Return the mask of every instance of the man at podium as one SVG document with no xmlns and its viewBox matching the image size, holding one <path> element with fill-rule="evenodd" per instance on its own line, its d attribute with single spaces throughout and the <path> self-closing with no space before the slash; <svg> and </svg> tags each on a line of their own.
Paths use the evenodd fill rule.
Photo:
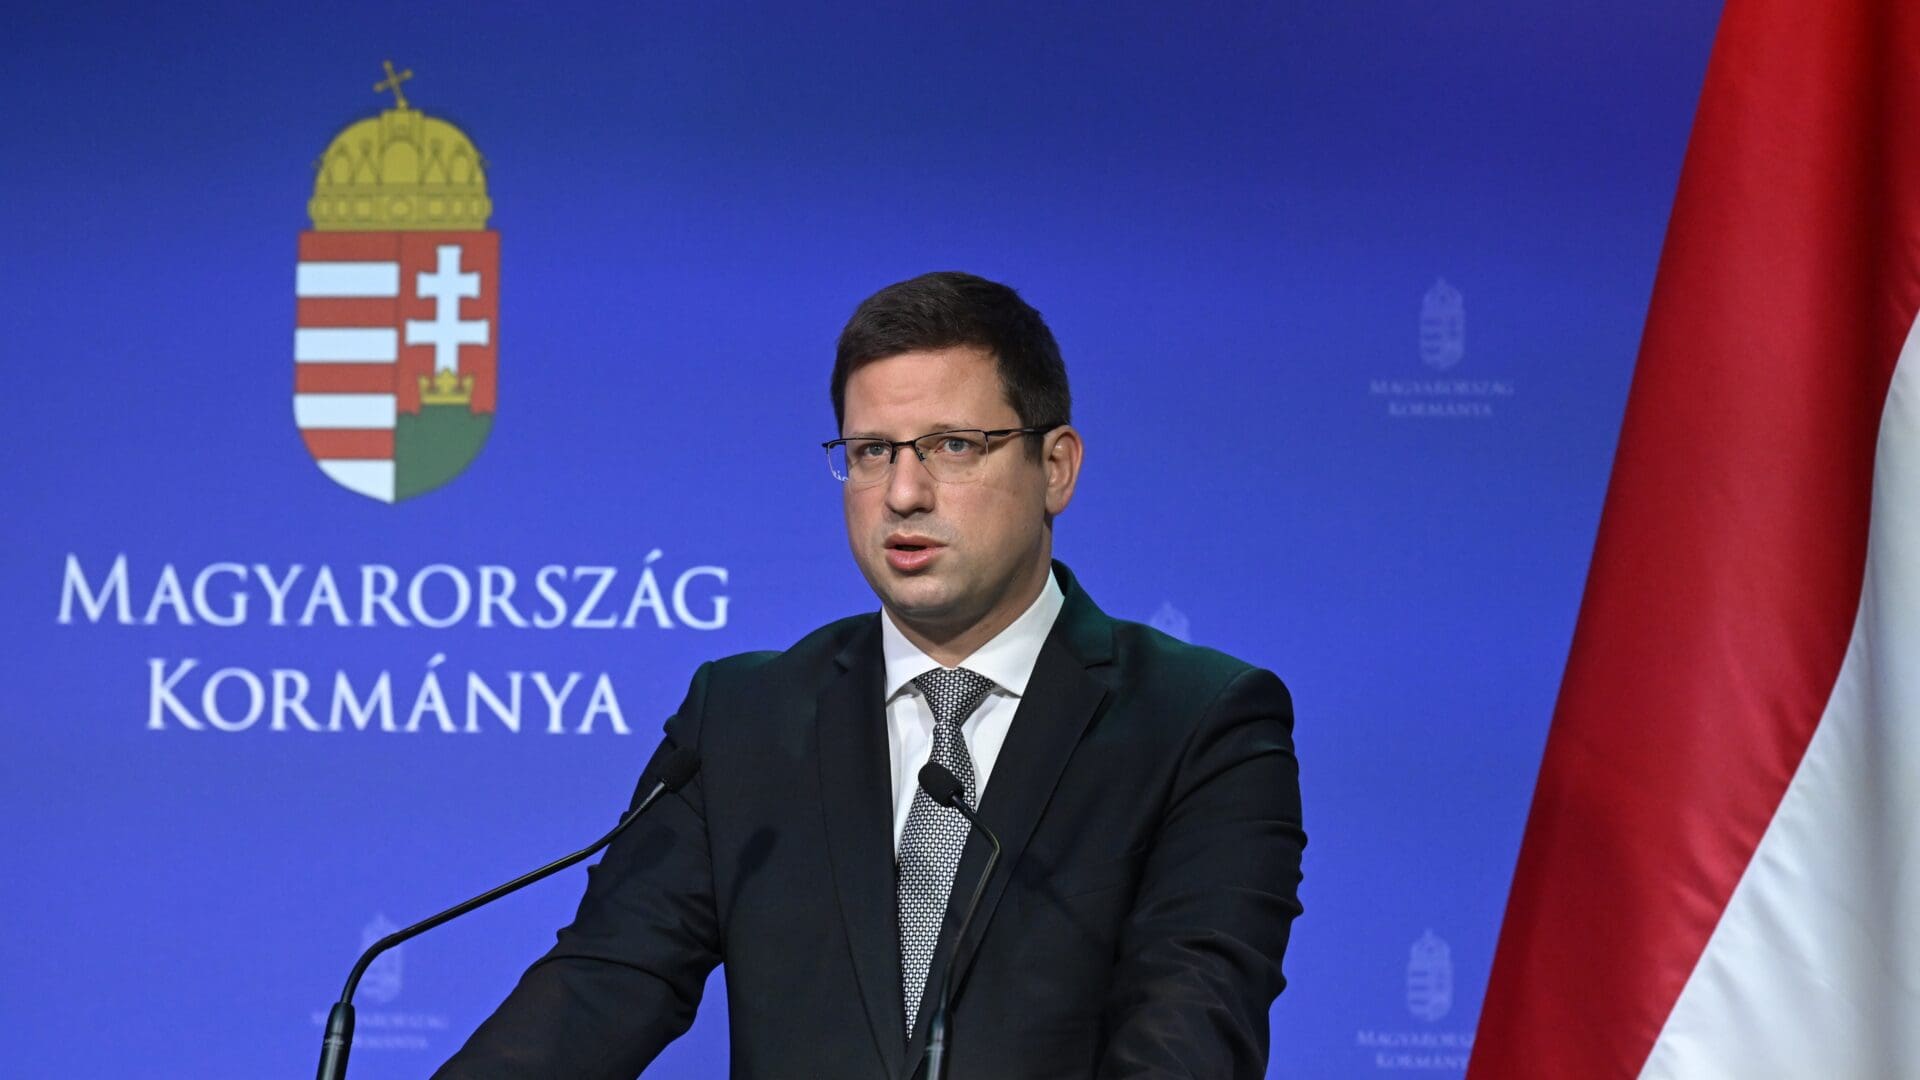
<svg viewBox="0 0 1920 1080">
<path fill-rule="evenodd" d="M 576 918 L 437 1076 L 633 1078 L 692 1023 L 709 972 L 724 963 L 734 1077 L 892 1080 L 923 1073 L 932 1017 L 947 1005 L 946 1075 L 954 1080 L 1264 1076 L 1270 1005 L 1284 985 L 1281 964 L 1297 903 L 1303 836 L 1289 693 L 1274 673 L 1105 614 L 1053 551 L 1053 522 L 1072 502 L 1083 456 L 1058 347 L 1040 315 L 1008 287 L 962 273 L 932 273 L 887 287 L 860 304 L 841 335 L 830 387 L 839 434 L 824 447 L 842 494 L 849 546 L 881 609 L 828 623 L 783 651 L 739 655 L 703 664 L 667 728 L 663 749 L 697 753 L 699 773 L 618 838 L 592 872 Z M 1207 453 L 1237 452 L 1205 431 L 1135 432 L 1162 445 L 1172 469 L 1202 467 Z M 928 762 L 945 769 L 979 825 L 919 785 Z M 986 831 L 998 839 L 1002 854 L 986 876 Z M 980 897 L 963 936 L 958 927 L 977 886 Z"/>
</svg>

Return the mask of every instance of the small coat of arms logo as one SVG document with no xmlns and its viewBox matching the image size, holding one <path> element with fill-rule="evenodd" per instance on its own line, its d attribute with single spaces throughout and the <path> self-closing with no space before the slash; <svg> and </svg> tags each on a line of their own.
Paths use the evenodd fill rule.
<svg viewBox="0 0 1920 1080">
<path fill-rule="evenodd" d="M 498 233 L 485 228 L 492 207 L 486 191 L 485 161 L 463 130 L 411 107 L 400 86 L 413 72 L 396 72 L 389 61 L 375 92 L 394 94 L 394 106 L 349 125 L 334 138 L 318 161 L 309 212 L 313 228 L 300 234 L 296 282 L 294 416 L 305 444 L 324 474 L 350 490 L 391 504 L 433 490 L 456 478 L 478 454 L 490 431 L 498 397 Z"/>
<path fill-rule="evenodd" d="M 1453 969 L 1450 946 L 1429 929 L 1411 946 L 1406 973 L 1407 1008 L 1416 1019 L 1433 1022 L 1443 1019 L 1451 1010 L 1453 991 Z"/>
<path fill-rule="evenodd" d="M 1455 366 L 1464 357 L 1464 305 L 1461 293 L 1441 278 L 1428 290 L 1423 299 L 1419 323 L 1419 345 L 1422 361 L 1433 369 L 1443 371 Z"/>
<path fill-rule="evenodd" d="M 377 957 L 364 972 L 358 990 L 363 997 L 376 1003 L 383 1004 L 390 1002 L 400 993 L 402 981 L 402 946 L 396 946 Z M 401 928 L 381 914 L 377 914 L 362 930 L 362 950 Z"/>
<path fill-rule="evenodd" d="M 1191 630 L 1189 618 L 1169 601 L 1163 601 L 1151 618 L 1149 625 L 1183 642 L 1191 642 Z"/>
</svg>

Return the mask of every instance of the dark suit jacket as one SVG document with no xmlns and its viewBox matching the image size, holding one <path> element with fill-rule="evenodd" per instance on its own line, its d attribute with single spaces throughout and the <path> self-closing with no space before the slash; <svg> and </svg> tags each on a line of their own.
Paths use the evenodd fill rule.
<svg viewBox="0 0 1920 1080">
<path fill-rule="evenodd" d="M 1274 674 L 1101 613 L 1062 564 L 1054 565 L 1066 602 L 1041 652 L 978 810 L 1005 850 L 957 957 L 949 1072 L 953 1080 L 1097 1077 L 1258 1078 L 1266 1069 L 1269 1007 L 1284 985 L 1280 964 L 1297 904 L 1302 833 L 1290 696 Z M 438 1077 L 632 1078 L 691 1023 L 710 969 L 725 962 L 733 1077 L 893 1080 L 920 1066 L 929 1004 L 910 1041 L 905 1032 L 897 942 L 893 826 L 878 614 L 828 624 L 784 652 L 747 654 L 703 665 L 666 732 L 672 745 L 696 748 L 703 766 L 695 779 L 623 835 L 593 870 L 576 918 Z M 988 851 L 977 834 L 965 846 L 927 996 L 937 989 L 959 915 Z"/>
</svg>

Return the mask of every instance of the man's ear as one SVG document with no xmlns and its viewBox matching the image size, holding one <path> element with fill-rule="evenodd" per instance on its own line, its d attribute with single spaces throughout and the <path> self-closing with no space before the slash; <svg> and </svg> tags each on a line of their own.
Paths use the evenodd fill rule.
<svg viewBox="0 0 1920 1080">
<path fill-rule="evenodd" d="M 1064 511 L 1072 499 L 1083 458 L 1083 443 L 1076 429 L 1065 425 L 1048 431 L 1043 437 L 1042 452 L 1042 465 L 1046 473 L 1046 510 L 1049 518 Z"/>
</svg>

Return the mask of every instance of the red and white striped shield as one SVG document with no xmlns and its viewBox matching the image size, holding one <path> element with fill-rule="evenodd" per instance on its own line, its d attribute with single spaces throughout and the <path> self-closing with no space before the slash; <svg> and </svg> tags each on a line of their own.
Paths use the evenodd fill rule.
<svg viewBox="0 0 1920 1080">
<path fill-rule="evenodd" d="M 348 490 L 393 503 L 440 487 L 462 472 L 486 442 L 498 398 L 498 233 L 493 231 L 306 231 L 300 236 L 296 288 L 294 415 L 305 444 L 323 472 Z"/>
</svg>

